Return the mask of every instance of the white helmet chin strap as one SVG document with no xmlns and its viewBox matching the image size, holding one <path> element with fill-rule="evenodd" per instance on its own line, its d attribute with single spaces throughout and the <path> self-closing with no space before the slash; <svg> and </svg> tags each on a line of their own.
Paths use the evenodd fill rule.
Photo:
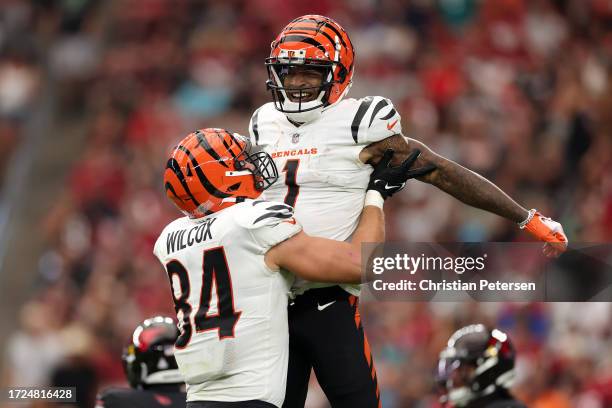
<svg viewBox="0 0 612 408">
<path fill-rule="evenodd" d="M 311 122 L 319 118 L 324 110 L 333 106 L 342 100 L 346 96 L 352 85 L 352 81 L 351 81 L 337 100 L 332 104 L 327 106 L 323 106 L 304 112 L 284 112 L 288 119 L 294 122 L 303 123 Z M 296 110 L 299 108 L 299 104 L 295 102 L 292 102 L 288 99 L 283 90 L 283 95 L 286 99 L 282 103 L 283 109 L 290 110 Z M 325 92 L 321 92 L 315 100 L 301 104 L 302 109 L 307 109 L 314 106 L 320 102 Z"/>
<path fill-rule="evenodd" d="M 304 123 L 311 122 L 319 118 L 321 116 L 324 106 L 320 106 L 318 107 L 307 111 L 297 112 L 284 112 L 288 119 L 294 122 L 300 123 Z M 287 100 L 282 103 L 283 108 L 289 110 L 289 109 L 294 110 L 291 105 L 295 105 L 295 110 L 297 110 L 299 104 Z M 302 103 L 302 108 L 306 108 L 310 105 L 320 104 L 321 103 L 317 100 L 304 103 Z"/>
</svg>

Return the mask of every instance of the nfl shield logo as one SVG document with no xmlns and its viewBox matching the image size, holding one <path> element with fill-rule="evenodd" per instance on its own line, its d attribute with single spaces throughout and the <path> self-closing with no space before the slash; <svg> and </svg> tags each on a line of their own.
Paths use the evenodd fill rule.
<svg viewBox="0 0 612 408">
<path fill-rule="evenodd" d="M 294 133 L 292 136 L 292 143 L 296 144 L 299 143 L 300 134 L 298 133 Z"/>
</svg>

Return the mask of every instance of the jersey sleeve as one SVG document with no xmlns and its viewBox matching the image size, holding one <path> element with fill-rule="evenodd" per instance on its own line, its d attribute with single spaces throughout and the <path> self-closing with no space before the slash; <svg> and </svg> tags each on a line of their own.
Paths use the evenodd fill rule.
<svg viewBox="0 0 612 408">
<path fill-rule="evenodd" d="M 166 232 L 168 228 L 168 226 L 166 226 L 162 232 L 161 232 L 156 241 L 153 247 L 153 253 L 158 260 L 163 264 L 164 260 L 167 256 L 167 252 L 164 243 L 164 239 L 162 239 L 166 236 Z"/>
<path fill-rule="evenodd" d="M 179 218 L 165 226 L 155 242 L 153 248 L 153 254 L 162 264 L 166 263 L 170 250 L 167 243 L 168 233 L 172 231 L 176 227 L 176 223 L 183 219 Z"/>
<path fill-rule="evenodd" d="M 249 125 L 249 134 L 252 146 L 258 146 L 260 141 L 259 124 L 260 121 L 259 114 L 263 107 L 259 107 L 253 114 L 250 120 Z"/>
<path fill-rule="evenodd" d="M 396 134 L 402 134 L 401 117 L 390 100 L 386 98 L 378 96 L 371 96 L 361 99 L 351 125 L 351 133 L 356 144 L 361 144 L 365 145 L 379 141 Z"/>
<path fill-rule="evenodd" d="M 261 254 L 265 254 L 269 249 L 299 233 L 302 229 L 301 225 L 294 217 L 293 208 L 287 204 L 263 200 L 255 200 L 251 202 L 245 203 L 244 210 L 239 212 L 236 216 L 236 222 L 242 228 L 247 230 L 252 239 L 255 252 Z"/>
</svg>

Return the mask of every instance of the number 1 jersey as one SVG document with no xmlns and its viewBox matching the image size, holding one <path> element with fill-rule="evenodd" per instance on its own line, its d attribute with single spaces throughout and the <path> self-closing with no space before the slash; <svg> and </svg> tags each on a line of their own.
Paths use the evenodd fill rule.
<svg viewBox="0 0 612 408">
<path fill-rule="evenodd" d="M 345 99 L 323 110 L 321 117 L 316 120 L 297 126 L 291 123 L 283 113 L 276 110 L 273 103 L 264 104 L 252 116 L 249 129 L 252 144 L 261 148 L 271 155 L 279 171 L 279 180 L 264 192 L 267 199 L 281 201 L 294 207 L 296 218 L 301 222 L 306 233 L 315 236 L 344 241 L 350 238 L 358 224 L 372 167 L 359 161 L 359 154 L 367 145 L 401 133 L 401 118 L 389 99 L 376 96 L 359 99 Z M 331 284 L 313 283 L 297 279 L 293 290 L 299 294 L 308 288 L 326 286 Z M 341 285 L 355 296 L 360 293 L 357 285 Z"/>
<path fill-rule="evenodd" d="M 185 217 L 175 220 L 164 229 L 155 244 L 154 252 L 167 271 L 181 333 L 175 345 L 175 358 L 187 385 L 187 401 L 230 401 L 262 400 L 279 407 L 284 399 L 288 358 L 287 298 L 293 276 L 270 270 L 264 262 L 264 255 L 269 249 L 301 231 L 301 225 L 294 220 L 292 208 L 284 204 L 260 200 L 248 200 L 214 214 L 196 220 Z"/>
</svg>

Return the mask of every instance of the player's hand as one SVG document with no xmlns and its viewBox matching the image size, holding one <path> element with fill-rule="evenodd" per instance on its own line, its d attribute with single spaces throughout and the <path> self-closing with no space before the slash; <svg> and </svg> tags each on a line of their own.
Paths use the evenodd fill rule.
<svg viewBox="0 0 612 408">
<path fill-rule="evenodd" d="M 367 190 L 373 190 L 378 191 L 385 200 L 403 188 L 407 180 L 421 176 L 435 169 L 435 166 L 431 165 L 421 168 L 411 170 L 410 168 L 415 162 L 420 154 L 420 150 L 417 149 L 412 152 L 405 161 L 398 166 L 394 167 L 389 166 L 395 152 L 391 149 L 387 149 L 384 153 L 382 158 L 374 167 Z"/>
<path fill-rule="evenodd" d="M 528 218 L 528 222 L 524 225 L 520 225 L 520 228 L 526 230 L 538 239 L 545 242 L 543 250 L 544 254 L 548 257 L 557 257 L 567 250 L 568 243 L 568 239 L 564 232 L 561 224 L 547 217 L 541 216 L 543 215 L 535 210 L 531 210 L 530 213 L 531 219 Z"/>
</svg>

